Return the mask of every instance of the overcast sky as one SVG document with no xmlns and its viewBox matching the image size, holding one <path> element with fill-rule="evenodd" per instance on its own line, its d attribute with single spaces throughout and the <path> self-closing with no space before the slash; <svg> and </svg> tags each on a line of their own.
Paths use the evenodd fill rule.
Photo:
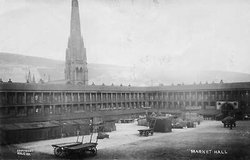
<svg viewBox="0 0 250 160">
<path fill-rule="evenodd" d="M 156 69 L 159 68 L 171 70 L 217 70 L 232 71 L 250 73 L 250 0 L 157 0 L 79 0 L 82 33 L 87 53 L 88 63 L 99 63 L 120 65 L 137 66 Z M 6 52 L 64 60 L 66 47 L 69 34 L 71 4 L 71 0 L 0 0 L 0 52 Z"/>
</svg>

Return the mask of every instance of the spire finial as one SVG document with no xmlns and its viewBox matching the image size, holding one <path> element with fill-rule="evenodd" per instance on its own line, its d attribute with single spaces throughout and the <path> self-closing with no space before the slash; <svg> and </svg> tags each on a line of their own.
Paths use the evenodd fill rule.
<svg viewBox="0 0 250 160">
<path fill-rule="evenodd" d="M 72 0 L 72 7 L 78 7 L 78 0 Z"/>
</svg>

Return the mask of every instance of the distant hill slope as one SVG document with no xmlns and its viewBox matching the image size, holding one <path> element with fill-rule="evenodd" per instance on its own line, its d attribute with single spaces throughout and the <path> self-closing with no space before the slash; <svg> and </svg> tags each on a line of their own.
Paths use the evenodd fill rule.
<svg viewBox="0 0 250 160">
<path fill-rule="evenodd" d="M 26 76 L 30 70 L 32 76 L 34 75 L 37 82 L 41 78 L 46 80 L 50 79 L 51 80 L 60 80 L 64 79 L 64 61 L 55 60 L 37 57 L 27 56 L 15 54 L 5 53 L 0 53 L 0 78 L 6 81 L 10 78 L 16 82 L 26 82 Z M 129 67 L 117 66 L 102 64 L 88 64 L 89 76 L 89 81 L 90 85 L 93 82 L 97 84 L 103 84 L 101 83 L 110 84 L 114 83 L 118 84 L 122 83 L 124 84 L 129 80 L 127 75 L 131 73 Z"/>
<path fill-rule="evenodd" d="M 201 82 L 203 83 L 207 82 L 210 83 L 213 81 L 218 83 L 221 79 L 225 82 L 241 82 L 250 81 L 250 74 L 240 73 L 235 72 L 215 71 L 196 71 L 184 72 L 168 71 L 148 70 L 144 68 L 135 66 L 136 67 L 128 67 L 111 65 L 101 64 L 95 64 L 92 63 L 88 64 L 89 76 L 89 85 L 93 82 L 96 84 L 101 84 L 103 83 L 109 85 L 113 84 L 118 85 L 122 84 L 127 86 L 128 84 L 141 86 L 148 85 L 169 84 L 191 83 L 195 82 L 197 83 Z M 60 80 L 64 79 L 64 61 L 54 60 L 44 58 L 27 56 L 20 55 L 16 54 L 4 53 L 0 53 L 0 78 L 6 81 L 10 78 L 15 82 L 25 82 L 25 77 L 30 70 L 32 76 L 33 74 L 37 81 L 41 78 L 45 80 Z"/>
<path fill-rule="evenodd" d="M 5 53 L 1 53 L 0 51 L 0 64 L 11 65 L 25 65 L 38 67 L 55 67 L 61 65 L 63 65 L 63 63 L 62 61 L 54 60 L 43 58 L 38 57 L 26 56 L 17 54 Z"/>
</svg>

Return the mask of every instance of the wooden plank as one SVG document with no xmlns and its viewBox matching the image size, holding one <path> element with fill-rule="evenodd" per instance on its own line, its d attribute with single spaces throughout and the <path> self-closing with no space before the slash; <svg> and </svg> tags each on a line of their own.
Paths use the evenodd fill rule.
<svg viewBox="0 0 250 160">
<path fill-rule="evenodd" d="M 82 143 L 80 142 L 71 142 L 69 143 L 64 143 L 51 145 L 54 147 L 68 147 L 78 145 Z"/>
<path fill-rule="evenodd" d="M 75 146 L 69 147 L 68 148 L 68 149 L 73 150 L 83 149 L 84 147 L 84 149 L 87 148 L 92 147 L 96 147 L 97 144 L 95 143 L 83 143 L 85 144 L 80 144 Z"/>
</svg>

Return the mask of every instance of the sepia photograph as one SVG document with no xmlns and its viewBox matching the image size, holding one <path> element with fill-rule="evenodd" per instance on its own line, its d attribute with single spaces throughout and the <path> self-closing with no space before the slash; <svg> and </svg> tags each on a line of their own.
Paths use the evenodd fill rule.
<svg viewBox="0 0 250 160">
<path fill-rule="evenodd" d="M 61 0 L 0 0 L 0 159 L 7 160 L 38 160 L 42 159 L 51 160 L 81 159 L 92 160 L 244 160 L 250 160 L 250 20 L 250 1 L 246 0 Z"/>
</svg>

